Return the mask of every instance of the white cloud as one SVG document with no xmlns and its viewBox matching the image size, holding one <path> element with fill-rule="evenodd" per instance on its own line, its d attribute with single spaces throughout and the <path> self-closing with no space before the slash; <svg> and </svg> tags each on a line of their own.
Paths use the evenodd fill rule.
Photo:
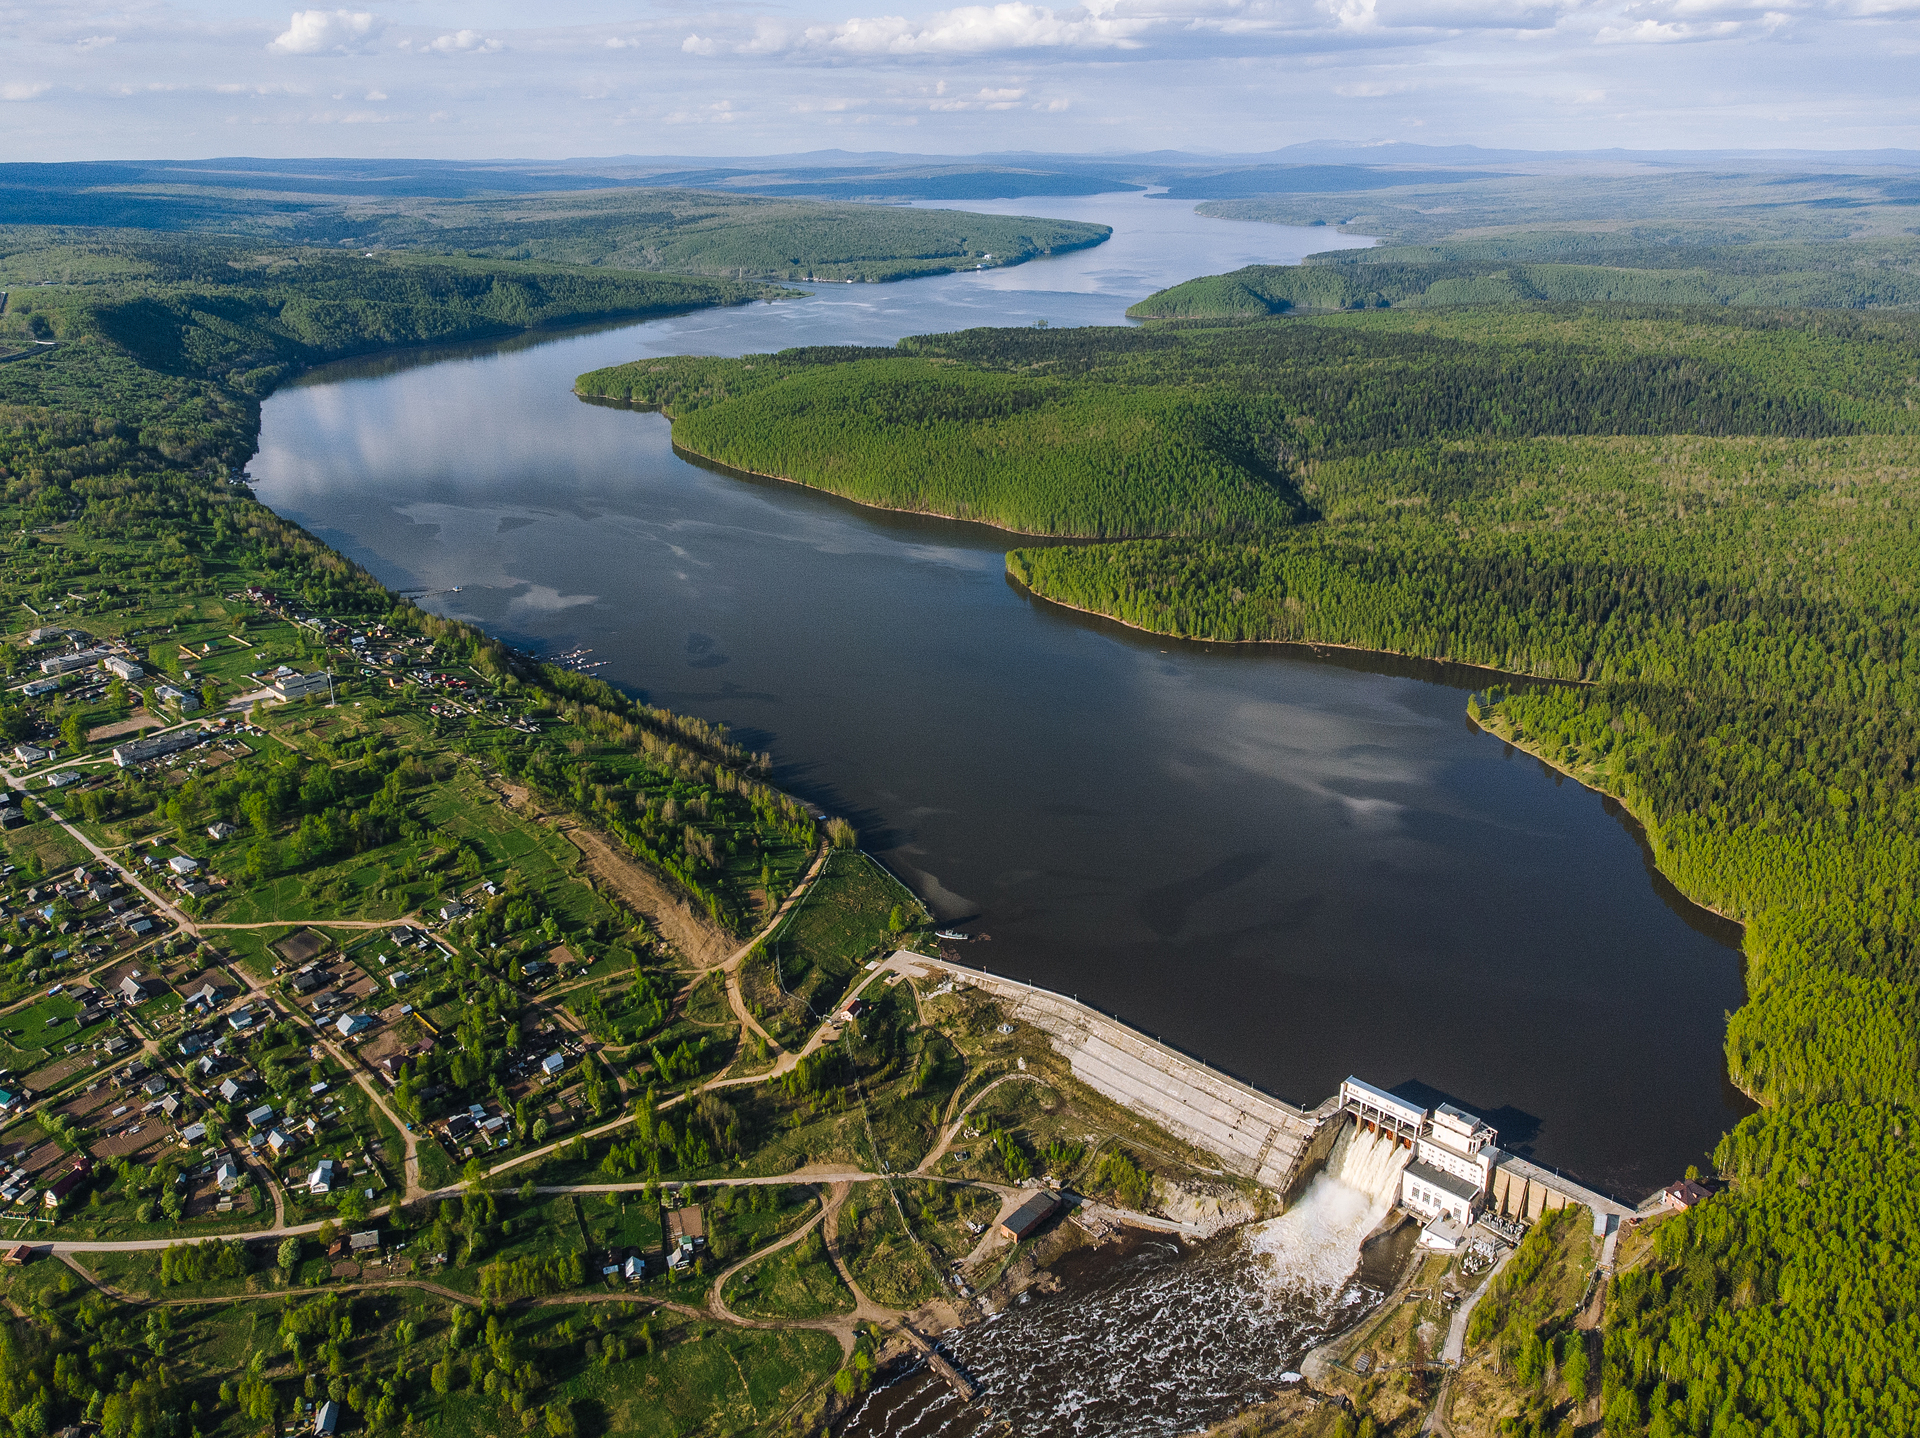
<svg viewBox="0 0 1920 1438">
<path fill-rule="evenodd" d="M 346 53 L 365 50 L 383 27 L 383 22 L 369 12 L 306 10 L 292 13 L 289 29 L 269 44 L 269 50 L 287 55 L 310 55 L 328 53 Z"/>
<path fill-rule="evenodd" d="M 52 88 L 50 84 L 44 82 L 30 83 L 16 83 L 0 84 L 0 100 L 9 101 L 27 101 L 44 94 Z"/>
<path fill-rule="evenodd" d="M 989 6 L 965 6 L 916 20 L 895 16 L 853 18 L 833 25 L 811 27 L 791 39 L 764 25 L 743 53 L 763 53 L 778 49 L 810 49 L 868 57 L 969 54 L 1032 48 L 1135 48 L 1154 21 L 1146 18 L 1115 18 L 1111 0 L 1094 7 L 1063 11 L 1015 0 Z"/>
<path fill-rule="evenodd" d="M 369 102 L 382 102 L 388 100 L 388 95 L 382 91 L 376 90 L 371 90 L 365 95 L 364 99 Z"/>
<path fill-rule="evenodd" d="M 505 48 L 499 39 L 486 37 L 471 29 L 463 29 L 457 32 L 443 34 L 433 40 L 427 48 L 440 53 L 493 53 Z"/>
<path fill-rule="evenodd" d="M 92 35 L 84 38 L 76 42 L 76 48 L 82 52 L 86 52 L 115 44 L 118 36 L 112 35 Z"/>
<path fill-rule="evenodd" d="M 718 48 L 717 42 L 712 39 L 703 37 L 697 34 L 689 34 L 683 42 L 681 48 L 684 53 L 706 56 L 714 54 Z"/>
</svg>

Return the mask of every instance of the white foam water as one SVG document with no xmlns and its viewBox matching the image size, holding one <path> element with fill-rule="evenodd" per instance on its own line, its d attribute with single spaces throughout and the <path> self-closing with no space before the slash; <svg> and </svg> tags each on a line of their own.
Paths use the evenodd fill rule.
<svg viewBox="0 0 1920 1438">
<path fill-rule="evenodd" d="M 1363 1241 L 1392 1209 L 1410 1152 L 1395 1139 L 1349 1124 L 1336 1140 L 1325 1170 L 1313 1178 L 1303 1196 L 1283 1214 L 1247 1231 L 1248 1249 L 1268 1266 L 1278 1287 L 1321 1299 L 1344 1284 L 1357 1266 Z"/>
<path fill-rule="evenodd" d="M 1005 1433 L 1094 1438 L 1167 1438 L 1196 1431 L 1266 1399 L 1312 1347 L 1357 1321 L 1382 1295 L 1360 1270 L 1361 1244 L 1389 1207 L 1407 1153 L 1363 1131 L 1351 1130 L 1337 1140 L 1327 1168 L 1286 1215 L 1195 1247 L 1168 1240 L 1136 1240 L 1112 1257 L 1095 1254 L 1068 1272 L 1062 1293 L 1030 1294 L 994 1319 L 949 1337 L 948 1351 L 983 1387 L 981 1401 L 966 1406 L 922 1366 L 868 1395 L 839 1431 L 851 1438 L 980 1438 Z"/>
</svg>

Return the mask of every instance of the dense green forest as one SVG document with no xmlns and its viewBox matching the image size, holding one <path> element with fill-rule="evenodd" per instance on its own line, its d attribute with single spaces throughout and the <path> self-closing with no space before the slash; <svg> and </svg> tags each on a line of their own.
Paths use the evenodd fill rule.
<svg viewBox="0 0 1920 1438">
<path fill-rule="evenodd" d="M 0 366 L 0 399 L 12 403 L 76 404 L 85 393 L 157 396 L 141 413 L 179 434 L 202 426 L 197 410 L 255 400 L 293 372 L 329 359 L 391 347 L 502 336 L 536 326 L 747 302 L 784 293 L 759 283 L 620 273 L 545 265 L 436 259 L 388 253 L 377 257 L 137 232 L 0 231 L 0 343 L 57 342 L 50 353 Z M 226 462 L 239 463 L 251 449 L 250 433 L 243 446 L 223 452 Z"/>
<path fill-rule="evenodd" d="M 1818 330 L 1773 312 L 1733 321 L 1671 311 L 1565 308 L 1378 315 L 1369 320 L 1146 329 L 982 330 L 905 340 L 894 349 L 814 349 L 732 359 L 645 360 L 581 376 L 578 392 L 666 409 L 681 447 L 738 469 L 788 478 L 871 504 L 985 521 L 1025 533 L 1102 537 L 1266 533 L 1325 504 L 1313 491 L 1402 468 L 1397 456 L 1369 469 L 1362 456 L 1472 437 L 1697 433 L 1786 437 L 1909 432 L 1915 425 L 1908 321 L 1859 315 Z M 1460 460 L 1434 457 L 1440 485 L 1472 484 Z"/>
<path fill-rule="evenodd" d="M 1559 685 L 1507 680 L 1474 699 L 1480 723 L 1623 801 L 1644 821 L 1660 866 L 1687 894 L 1745 923 L 1749 1000 L 1728 1023 L 1731 1074 L 1770 1106 L 1731 1135 L 1718 1158 L 1731 1191 L 1664 1237 L 1657 1261 L 1615 1294 L 1606 1339 L 1608 1433 L 1906 1432 L 1906 1391 L 1890 1383 L 1920 1312 L 1920 1272 L 1902 1211 L 1920 1116 L 1920 804 L 1913 785 L 1920 752 L 1920 317 L 1878 311 L 1534 304 L 1357 312 L 1233 323 L 1173 320 L 1137 329 L 987 330 L 912 339 L 894 349 L 654 362 L 582 377 L 582 390 L 666 407 L 687 447 L 845 493 L 1063 534 L 1146 536 L 1108 544 L 1014 549 L 1008 571 L 1038 594 L 1160 633 L 1203 639 L 1329 643 L 1472 663 Z M 1296 271 L 1342 283 L 1374 265 Z M 1872 1253 L 1872 1274 L 1830 1266 Z"/>
</svg>

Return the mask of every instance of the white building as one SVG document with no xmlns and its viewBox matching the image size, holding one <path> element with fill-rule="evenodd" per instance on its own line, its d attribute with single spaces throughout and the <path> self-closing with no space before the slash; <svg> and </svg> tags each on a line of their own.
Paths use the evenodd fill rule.
<svg viewBox="0 0 1920 1438">
<path fill-rule="evenodd" d="M 1490 1185 L 1493 1168 L 1499 1156 L 1496 1131 L 1477 1118 L 1447 1103 L 1433 1110 L 1415 1143 L 1415 1157 L 1402 1172 L 1401 1202 L 1407 1209 L 1429 1219 L 1444 1217 L 1468 1226 Z"/>
<path fill-rule="evenodd" d="M 312 694 L 331 693 L 332 675 L 323 669 L 307 675 L 291 672 L 276 674 L 270 686 L 274 694 L 282 700 L 298 699 Z"/>
<path fill-rule="evenodd" d="M 142 665 L 126 657 L 111 655 L 102 661 L 104 668 L 124 681 L 133 682 L 145 677 L 145 670 Z"/>
</svg>

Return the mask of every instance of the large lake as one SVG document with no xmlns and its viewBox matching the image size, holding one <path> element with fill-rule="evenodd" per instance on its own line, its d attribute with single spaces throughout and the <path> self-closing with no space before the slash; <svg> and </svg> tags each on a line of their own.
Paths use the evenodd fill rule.
<svg viewBox="0 0 1920 1438">
<path fill-rule="evenodd" d="M 1125 305 L 1179 279 L 1355 242 L 1334 233 L 1201 219 L 1184 204 L 1125 195 L 973 206 L 1112 223 L 1109 245 L 1011 269 L 878 286 L 820 286 L 813 297 L 448 353 L 336 366 L 272 396 L 251 475 L 263 500 L 428 605 L 539 653 L 591 648 L 606 678 L 672 707 L 722 721 L 776 759 L 775 781 L 858 824 L 865 845 L 949 917 L 991 935 L 968 959 L 1087 999 L 1288 1099 L 1316 1104 L 1350 1072 L 1391 1087 L 1412 1081 L 1489 1117 L 1507 1145 L 1633 1199 L 1695 1162 L 1743 1108 L 1723 1079 L 1723 1015 L 1743 999 L 1734 935 L 1672 895 L 1613 806 L 1471 727 L 1463 711 L 1474 677 L 1418 665 L 1159 641 L 1036 603 L 1004 579 L 1005 537 L 980 527 L 883 515 L 797 488 L 715 474 L 675 457 L 664 418 L 580 402 L 569 389 L 581 371 L 654 354 L 760 352 L 803 343 L 871 343 L 976 325 L 1121 323 Z"/>
</svg>

